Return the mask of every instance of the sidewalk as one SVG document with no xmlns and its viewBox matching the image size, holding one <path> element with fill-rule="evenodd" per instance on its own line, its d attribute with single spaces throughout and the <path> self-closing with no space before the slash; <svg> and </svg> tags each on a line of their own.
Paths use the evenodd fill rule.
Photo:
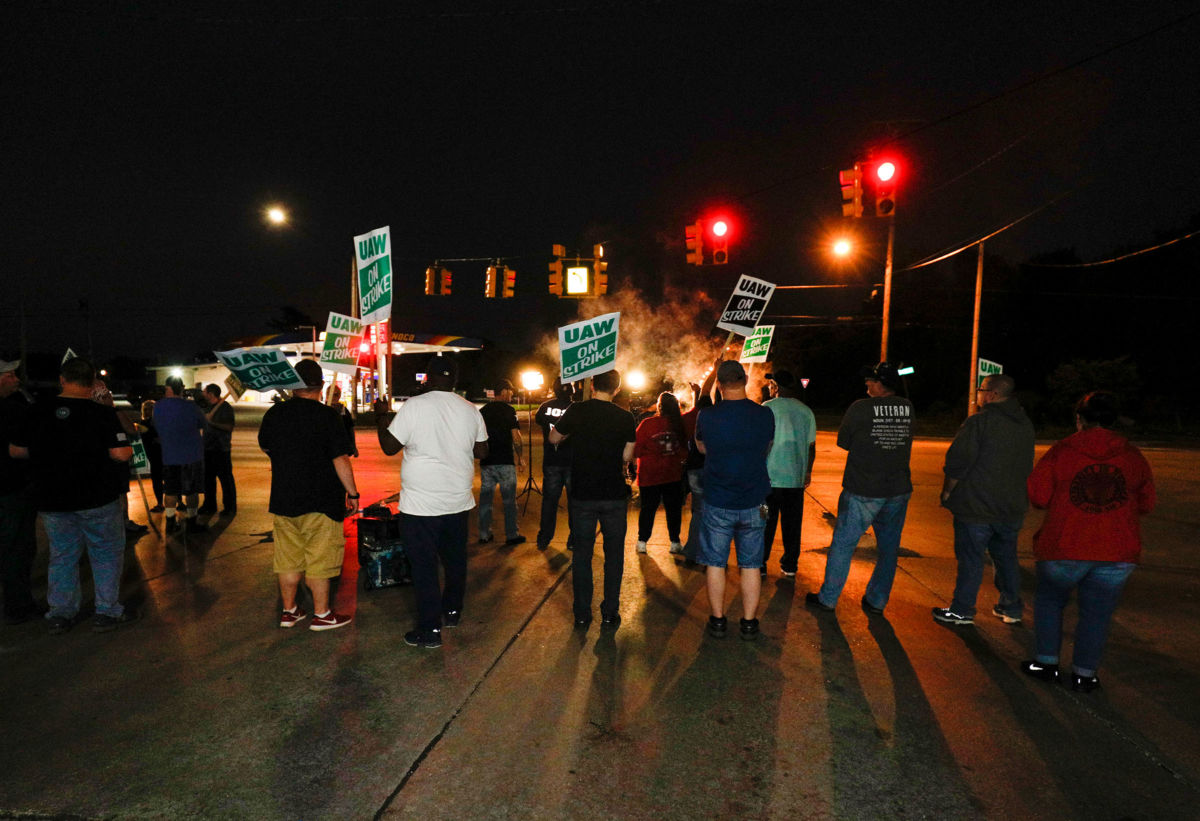
<svg viewBox="0 0 1200 821">
<path fill-rule="evenodd" d="M 897 583 L 886 619 L 866 616 L 857 606 L 871 564 L 857 560 L 836 614 L 813 613 L 801 596 L 820 582 L 830 527 L 817 502 L 835 509 L 842 462 L 829 436 L 822 434 L 798 578 L 785 581 L 774 563 L 764 587 L 761 641 L 706 638 L 703 576 L 669 557 L 661 514 L 645 557 L 627 544 L 621 627 L 617 632 L 573 631 L 565 520 L 545 553 L 533 545 L 540 499 L 534 496 L 521 525 L 530 542 L 511 548 L 470 544 L 469 590 L 462 626 L 446 631 L 444 648 L 429 651 L 403 645 L 414 609 L 409 587 L 361 593 L 354 625 L 331 633 L 278 629 L 267 510 L 268 465 L 253 445 L 253 430 L 239 429 L 234 442 L 240 514 L 187 546 L 143 536 L 127 555 L 125 595 L 144 618 L 111 634 L 93 635 L 84 626 L 57 638 L 36 623 L 0 629 L 1 818 L 251 818 L 255 819 L 444 818 L 1193 818 L 1200 795 L 1200 580 L 1195 559 L 1196 515 L 1183 504 L 1146 523 L 1158 550 L 1138 572 L 1117 615 L 1098 693 L 1087 696 L 1026 679 L 1015 667 L 1030 649 L 1031 627 L 982 618 L 975 628 L 946 628 L 931 621 L 928 608 L 945 604 L 954 580 L 948 521 L 935 505 L 941 443 L 922 445 L 914 454 L 915 493 Z M 367 501 L 395 492 L 399 462 L 382 457 L 360 430 L 359 485 Z M 1027 605 L 1032 602 L 1031 516 L 1021 543 Z M 1200 485 L 1194 470 L 1171 491 L 1186 501 Z M 994 596 L 986 583 L 979 602 L 985 614 Z M 855 559 L 870 559 L 869 536 Z"/>
</svg>

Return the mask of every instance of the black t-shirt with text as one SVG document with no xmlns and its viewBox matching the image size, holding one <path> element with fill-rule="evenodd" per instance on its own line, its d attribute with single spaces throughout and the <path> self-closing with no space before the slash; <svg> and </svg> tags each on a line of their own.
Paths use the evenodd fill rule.
<svg viewBox="0 0 1200 821">
<path fill-rule="evenodd" d="M 497 400 L 486 403 L 480 410 L 485 422 L 488 435 L 488 456 L 480 461 L 481 466 L 502 465 L 514 465 L 513 439 L 511 431 L 518 428 L 518 422 L 515 410 L 509 403 Z"/>
<path fill-rule="evenodd" d="M 263 418 L 258 435 L 259 445 L 270 457 L 272 471 L 269 511 L 274 514 L 291 517 L 312 513 L 322 513 L 336 521 L 343 521 L 345 514 L 344 498 L 346 492 L 333 466 L 333 459 L 350 453 L 345 428 L 336 410 L 318 401 L 300 397 L 294 397 L 269 409 Z"/>
<path fill-rule="evenodd" d="M 579 403 L 572 404 L 555 425 L 559 433 L 570 437 L 572 460 L 571 467 L 572 497 L 583 500 L 624 500 L 630 493 L 624 478 L 624 465 L 623 454 L 626 444 L 636 442 L 636 427 L 632 414 L 608 401 L 592 399 Z"/>
<path fill-rule="evenodd" d="M 535 415 L 535 422 L 542 428 L 544 448 L 543 453 L 543 466 L 570 467 L 571 463 L 571 447 L 570 440 L 563 441 L 556 446 L 551 443 L 549 437 L 549 432 L 552 427 L 556 427 L 558 422 L 572 404 L 570 398 L 555 399 L 546 402 L 541 405 Z"/>
<path fill-rule="evenodd" d="M 838 434 L 837 445 L 848 452 L 842 486 L 851 493 L 868 498 L 885 498 L 912 492 L 910 461 L 912 438 L 913 408 L 909 399 L 893 395 L 859 400 L 852 404 L 844 416 Z"/>
<path fill-rule="evenodd" d="M 29 449 L 34 497 L 37 509 L 49 512 L 67 512 L 93 509 L 111 503 L 128 488 L 128 462 L 112 460 L 109 449 L 129 447 L 129 442 L 114 409 L 87 399 L 61 396 L 34 405 L 11 443 Z"/>
</svg>

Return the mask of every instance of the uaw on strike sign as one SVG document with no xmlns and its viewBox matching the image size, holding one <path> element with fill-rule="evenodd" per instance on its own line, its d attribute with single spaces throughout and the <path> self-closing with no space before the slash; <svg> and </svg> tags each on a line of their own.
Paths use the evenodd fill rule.
<svg viewBox="0 0 1200 821">
<path fill-rule="evenodd" d="M 739 279 L 716 327 L 744 336 L 750 336 L 753 332 L 763 314 L 776 286 L 771 283 L 744 274 Z"/>
</svg>

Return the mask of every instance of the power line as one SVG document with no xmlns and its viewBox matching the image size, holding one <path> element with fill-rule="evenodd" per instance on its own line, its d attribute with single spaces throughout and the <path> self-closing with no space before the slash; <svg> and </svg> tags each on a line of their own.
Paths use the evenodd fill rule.
<svg viewBox="0 0 1200 821">
<path fill-rule="evenodd" d="M 1104 260 L 1084 263 L 1048 263 L 1026 262 L 1025 265 L 1033 267 L 1066 269 L 1095 267 L 1110 264 L 1164 248 L 1200 235 L 1200 229 L 1187 234 L 1156 245 Z"/>
</svg>

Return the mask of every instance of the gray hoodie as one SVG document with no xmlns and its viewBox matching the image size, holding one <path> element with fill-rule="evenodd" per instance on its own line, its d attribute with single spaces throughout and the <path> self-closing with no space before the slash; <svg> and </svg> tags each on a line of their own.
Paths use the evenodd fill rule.
<svg viewBox="0 0 1200 821">
<path fill-rule="evenodd" d="M 974 524 L 1005 523 L 1020 524 L 1028 507 L 1026 481 L 1033 467 L 1035 438 L 1032 423 L 1016 399 L 1010 398 L 984 405 L 980 412 L 966 419 L 946 455 L 944 473 L 958 482 L 945 504 L 958 520 Z"/>
</svg>

